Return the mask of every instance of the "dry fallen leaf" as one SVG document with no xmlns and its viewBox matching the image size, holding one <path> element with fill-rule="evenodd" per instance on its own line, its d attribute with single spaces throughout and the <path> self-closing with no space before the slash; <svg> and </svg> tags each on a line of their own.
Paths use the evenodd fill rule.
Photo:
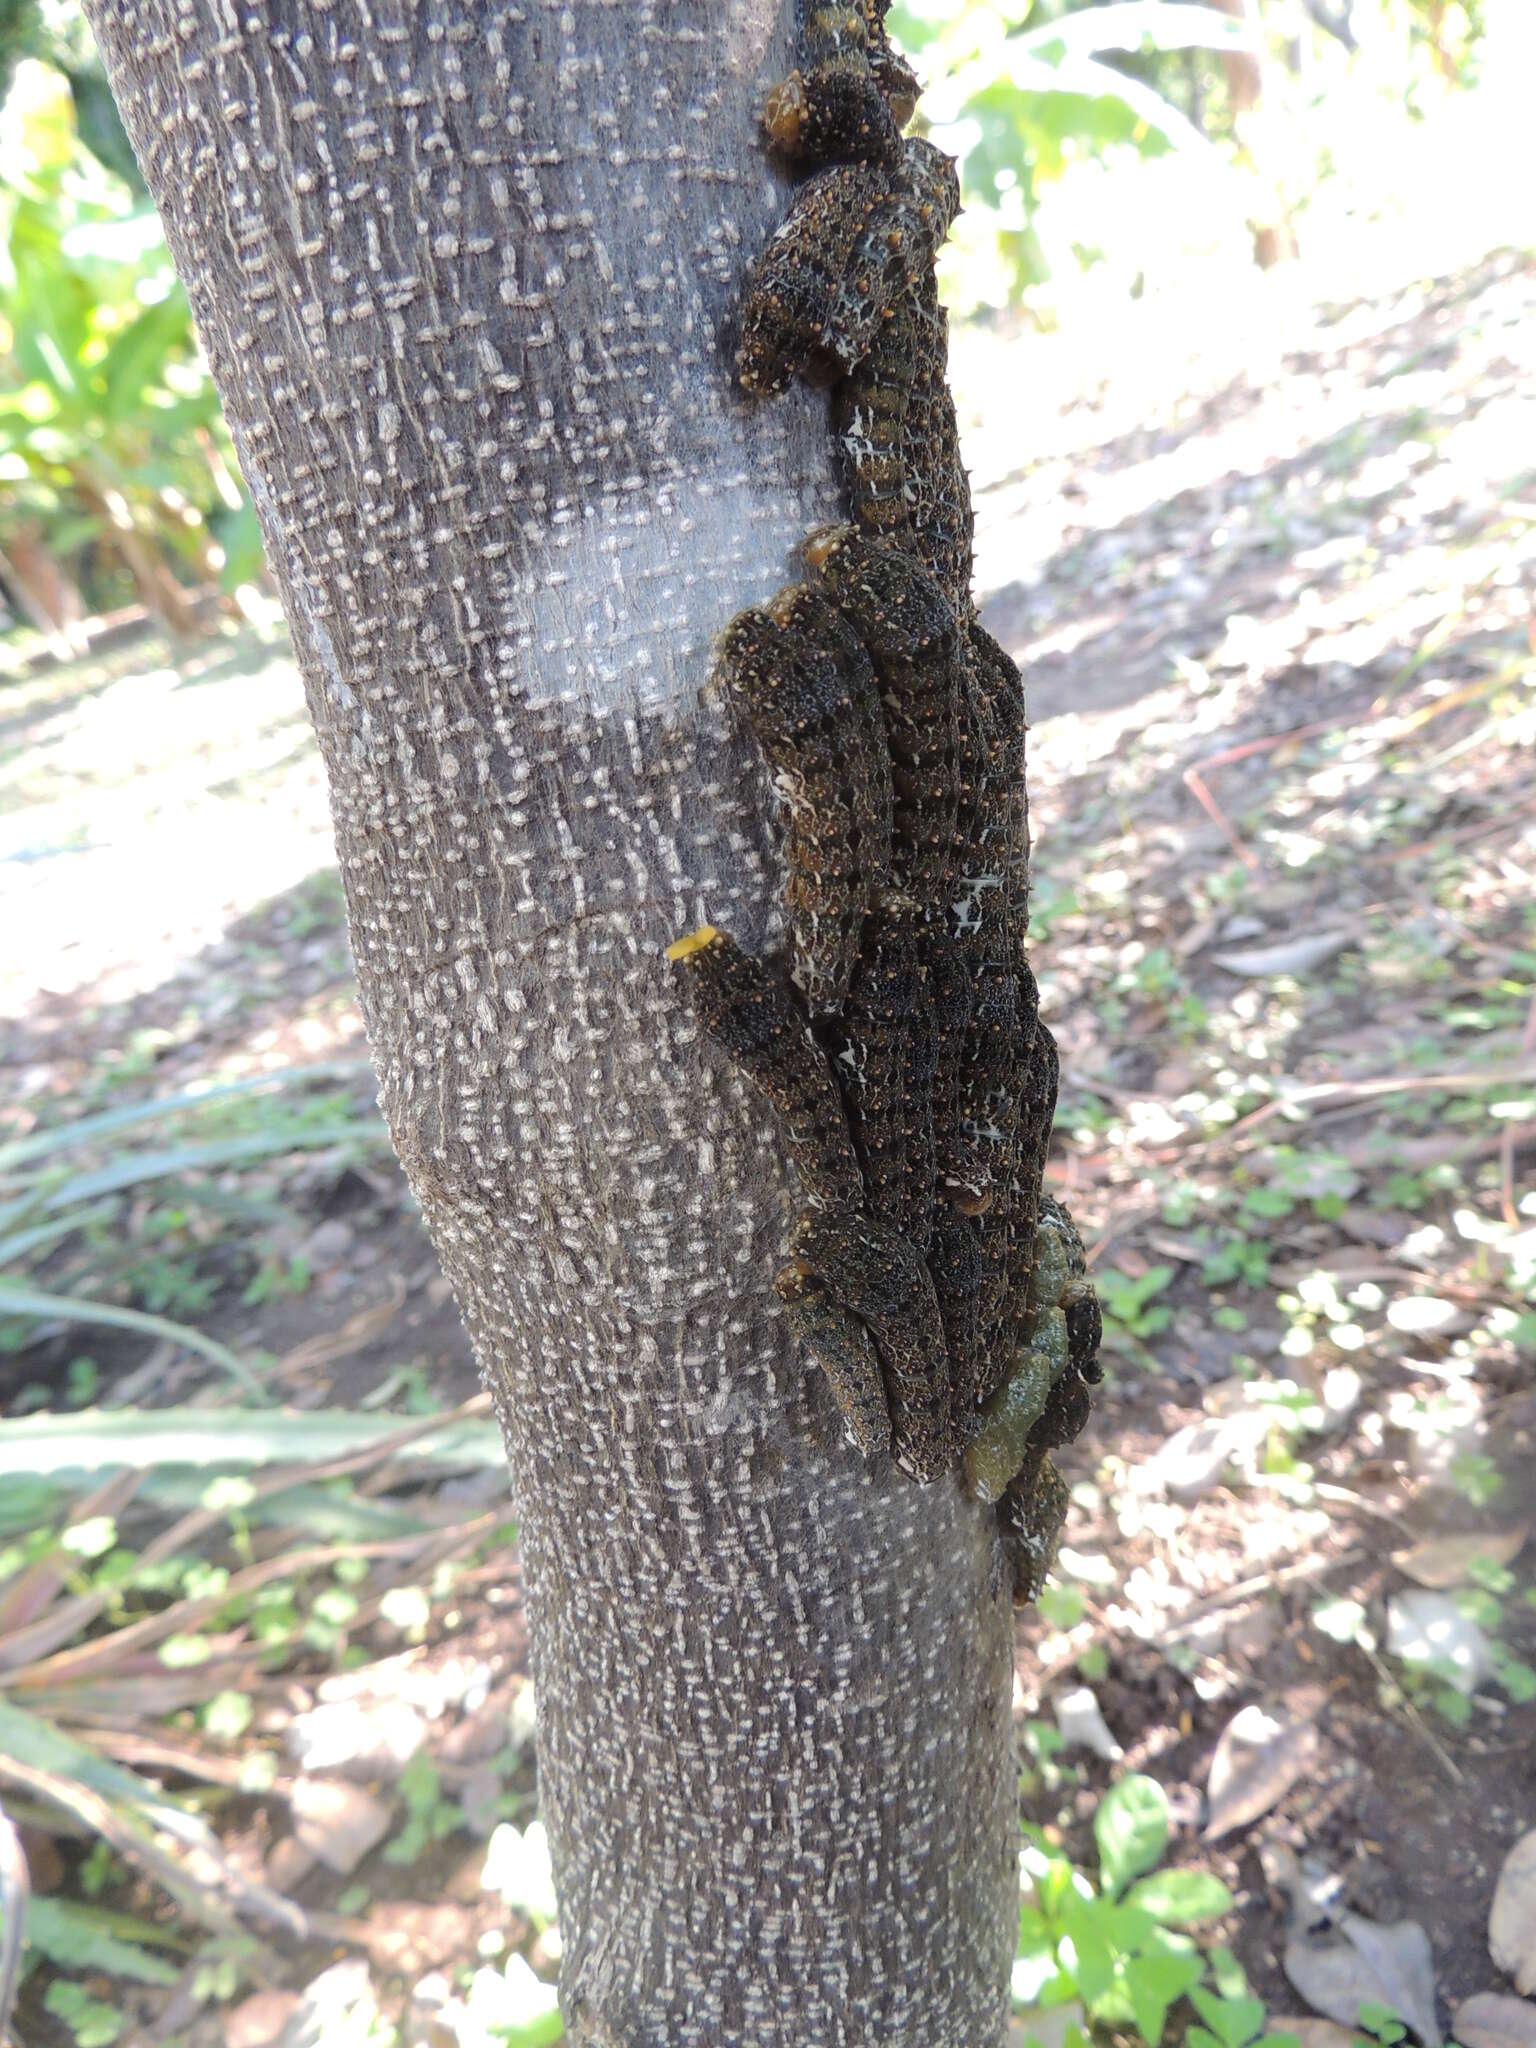
<svg viewBox="0 0 1536 2048">
<path fill-rule="evenodd" d="M 278 2039 L 299 2002 L 298 1992 L 276 1989 L 257 1991 L 223 2014 L 223 2031 L 225 2048 L 266 2048 Z"/>
<path fill-rule="evenodd" d="M 1083 1686 L 1059 1695 L 1054 1702 L 1054 1712 L 1058 1727 L 1068 1747 L 1082 1746 L 1107 1761 L 1117 1761 L 1125 1754 L 1105 1722 L 1095 1695 L 1089 1687 Z"/>
<path fill-rule="evenodd" d="M 1357 2025 L 1362 2004 L 1386 2005 L 1406 2023 L 1427 2048 L 1440 2048 L 1442 2039 L 1437 2022 L 1432 1955 L 1427 1935 L 1418 1922 L 1376 1923 L 1352 1913 L 1342 1913 L 1333 1928 L 1320 1934 L 1295 1933 L 1287 1943 L 1281 1962 L 1288 1980 L 1316 2010 L 1346 2025 Z"/>
<path fill-rule="evenodd" d="M 1513 1979 L 1522 1995 L 1536 1993 L 1536 1829 L 1521 1836 L 1505 1860 L 1495 1890 L 1489 1921 L 1489 1946 L 1493 1961 Z"/>
<path fill-rule="evenodd" d="M 1536 2048 L 1536 2005 L 1527 2000 L 1494 1993 L 1483 1993 L 1468 1999 L 1458 2007 L 1455 2018 L 1456 2039 L 1465 2048 Z"/>
<path fill-rule="evenodd" d="M 1343 2026 L 1333 2020 L 1308 2017 L 1269 2016 L 1265 2024 L 1266 2035 L 1289 2034 L 1295 2036 L 1300 2048 L 1353 2048 L 1357 2038 L 1354 2028 Z"/>
<path fill-rule="evenodd" d="M 1471 1565 L 1481 1558 L 1500 1566 L 1508 1566 L 1521 1551 L 1529 1534 L 1528 1525 L 1522 1524 L 1508 1529 L 1449 1535 L 1433 1538 L 1392 1554 L 1391 1562 L 1402 1573 L 1426 1588 L 1442 1589 L 1464 1583 Z"/>
<path fill-rule="evenodd" d="M 1182 1428 L 1169 1437 L 1146 1468 L 1148 1480 L 1176 1502 L 1188 1504 L 1216 1486 L 1228 1466 L 1256 1450 L 1267 1438 L 1271 1424 L 1268 1415 L 1251 1409 L 1244 1412 L 1209 1418 Z"/>
<path fill-rule="evenodd" d="M 1285 1710 L 1254 1703 L 1242 1709 L 1223 1730 L 1212 1759 L 1208 1781 L 1209 1815 L 1203 1838 L 1213 1841 L 1252 1821 L 1270 1809 L 1312 1765 L 1321 1741 L 1312 1720 L 1294 1717 Z"/>
<path fill-rule="evenodd" d="M 1473 1318 L 1457 1303 L 1424 1293 L 1419 1293 L 1388 1302 L 1385 1314 L 1390 1326 L 1406 1335 L 1446 1337 L 1461 1333 L 1473 1327 Z"/>
<path fill-rule="evenodd" d="M 285 1746 L 303 1770 L 311 1772 L 336 1772 L 367 1779 L 397 1777 L 428 1738 L 428 1725 L 420 1713 L 404 1699 L 340 1699 L 323 1702 L 291 1719 L 284 1734 Z"/>
<path fill-rule="evenodd" d="M 359 1787 L 339 1780 L 325 1780 L 300 1776 L 291 1787 L 290 1800 L 295 1835 L 306 1850 L 333 1871 L 349 1875 L 387 1833 L 392 1820 L 391 1807 Z"/>
<path fill-rule="evenodd" d="M 329 1966 L 307 1986 L 278 2039 L 277 2048 L 325 2048 L 325 2044 L 367 2039 L 379 2020 L 378 2007 L 366 1960 L 351 1959 Z"/>
<path fill-rule="evenodd" d="M 1210 957 L 1215 964 L 1234 974 L 1245 976 L 1298 975 L 1325 962 L 1358 941 L 1358 930 L 1348 929 L 1303 934 L 1269 947 L 1214 953 Z"/>
</svg>

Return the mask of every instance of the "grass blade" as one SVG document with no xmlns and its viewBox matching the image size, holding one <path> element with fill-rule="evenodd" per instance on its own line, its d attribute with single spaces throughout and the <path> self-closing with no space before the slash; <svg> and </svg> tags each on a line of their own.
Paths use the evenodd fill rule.
<svg viewBox="0 0 1536 2048">
<path fill-rule="evenodd" d="M 98 1208 L 94 1208 L 32 1227 L 0 1239 L 0 1268 L 16 1263 L 28 1254 L 53 1241 L 104 1217 L 110 1213 L 110 1205 L 103 1204 Z M 35 1207 L 30 1198 L 15 1208 Z"/>
<path fill-rule="evenodd" d="M 373 1071 L 366 1059 L 318 1063 L 245 1078 L 211 1087 L 190 1089 L 176 1095 L 149 1100 L 49 1128 L 0 1147 L 0 1176 L 32 1159 L 47 1158 L 87 1141 L 183 1112 L 198 1111 L 210 1105 L 258 1092 L 301 1087 L 323 1080 L 344 1081 L 371 1077 Z"/>
<path fill-rule="evenodd" d="M 227 1934 L 237 1930 L 236 1911 L 284 1926 L 303 1939 L 308 1929 L 302 1909 L 263 1884 L 246 1879 L 226 1857 L 207 1824 L 174 1803 L 156 1798 L 135 1774 L 108 1762 L 92 1749 L 9 1702 L 0 1700 L 0 1779 L 58 1810 L 104 1839 L 162 1886 L 193 1921 Z M 162 1837 L 197 1856 L 196 1876 Z"/>
<path fill-rule="evenodd" d="M 205 1357 L 228 1373 L 255 1400 L 268 1399 L 256 1374 L 232 1350 L 188 1326 L 146 1312 L 20 1287 L 0 1280 L 0 1313 L 123 1328 L 177 1343 Z M 69 1424 L 75 1418 L 52 1418 Z"/>
<path fill-rule="evenodd" d="M 91 1172 L 79 1175 L 44 1196 L 40 1206 L 49 1213 L 153 1180 L 192 1171 L 216 1171 L 238 1163 L 288 1152 L 320 1150 L 352 1143 L 384 1148 L 388 1142 L 383 1123 L 353 1118 L 349 1122 L 307 1129 L 301 1126 L 124 1155 Z"/>
<path fill-rule="evenodd" d="M 62 1415 L 46 1412 L 0 1421 L 0 1475 L 97 1474 L 121 1467 L 195 1466 L 211 1473 L 280 1464 L 299 1467 L 283 1484 L 313 1483 L 320 1475 L 309 1467 L 360 1458 L 369 1463 L 396 1455 L 470 1468 L 498 1466 L 505 1454 L 497 1425 L 485 1419 L 489 1398 L 480 1395 L 456 1409 L 401 1425 L 397 1418 L 337 1410 L 287 1411 L 195 1408 L 87 1410 Z M 8 1290 L 0 1283 L 0 1309 L 6 1308 Z"/>
</svg>

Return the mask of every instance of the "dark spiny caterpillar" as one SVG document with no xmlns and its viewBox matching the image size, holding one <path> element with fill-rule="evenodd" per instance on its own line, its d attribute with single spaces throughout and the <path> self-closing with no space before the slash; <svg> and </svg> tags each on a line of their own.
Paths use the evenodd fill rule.
<svg viewBox="0 0 1536 2048">
<path fill-rule="evenodd" d="M 743 389 L 763 396 L 783 392 L 796 374 L 824 380 L 843 374 L 866 356 L 878 329 L 908 284 L 929 268 L 958 208 L 958 187 L 952 161 L 927 142 L 906 141 L 890 163 L 839 163 L 822 170 L 798 188 L 792 210 L 757 260 L 744 302 L 736 369 Z"/>
<path fill-rule="evenodd" d="M 869 1217 L 835 1210 L 808 1213 L 797 1222 L 791 1238 L 791 1261 L 774 1283 L 786 1302 L 812 1286 L 864 1325 L 873 1336 L 884 1372 L 896 1462 L 923 1484 L 941 1478 L 954 1464 L 948 1397 L 947 1353 L 932 1277 L 917 1249 L 890 1227 Z"/>
<path fill-rule="evenodd" d="M 908 554 L 865 538 L 847 526 L 821 529 L 806 539 L 801 552 L 826 594 L 859 635 L 871 657 L 881 697 L 892 764 L 894 848 L 903 887 L 918 900 L 926 917 L 941 921 L 947 912 L 946 889 L 956 861 L 960 737 L 957 719 L 959 632 L 952 607 L 941 588 Z"/>
<path fill-rule="evenodd" d="M 859 958 L 838 1027 L 835 1064 L 864 1177 L 869 1212 L 926 1256 L 932 1231 L 935 1193 L 934 1083 L 937 1061 L 936 1025 L 923 953 L 922 908 L 914 898 L 889 891 L 867 920 Z"/>
<path fill-rule="evenodd" d="M 744 954 L 729 935 L 707 925 L 667 948 L 667 958 L 687 976 L 693 1005 L 706 1032 L 751 1079 L 780 1115 L 794 1166 L 808 1201 L 819 1207 L 860 1207 L 864 1186 L 836 1086 L 825 1056 L 784 984 L 753 957 Z"/>
<path fill-rule="evenodd" d="M 891 877 L 892 794 L 890 753 L 871 665 L 861 642 L 828 601 L 801 584 L 734 618 L 720 638 L 716 673 L 752 731 L 774 778 L 786 819 L 786 849 L 796 979 L 814 1015 L 835 1011 L 846 997 L 866 913 Z"/>
<path fill-rule="evenodd" d="M 968 1491 L 994 1507 L 1016 1600 L 1035 1598 L 1053 1559 L 1067 1494 L 1049 1454 L 1082 1429 L 1099 1371 L 1100 1317 L 1075 1227 L 1042 1185 L 1057 1087 L 1057 1057 L 1026 957 L 1029 863 L 1023 682 L 1016 665 L 978 622 L 971 594 L 973 518 L 947 373 L 947 320 L 937 294 L 933 262 L 959 203 L 953 163 L 929 143 L 902 139 L 917 83 L 885 35 L 886 0 L 801 0 L 800 64 L 769 96 L 763 120 L 772 146 L 809 174 L 745 286 L 736 365 L 743 390 L 768 396 L 798 377 L 832 385 L 832 424 L 850 500 L 851 523 L 817 530 L 802 546 L 808 579 L 734 619 L 720 639 L 717 674 L 770 766 L 783 816 L 791 982 L 708 926 L 671 948 L 706 1030 L 775 1105 L 807 1203 L 776 1286 L 795 1337 L 821 1364 L 853 1444 L 927 1484 L 962 1467 Z"/>
<path fill-rule="evenodd" d="M 868 1329 L 830 1292 L 824 1280 L 809 1265 L 799 1264 L 785 1268 L 774 1281 L 794 1337 L 818 1363 L 832 1390 L 849 1440 L 866 1458 L 893 1454 L 891 1411 L 875 1345 Z"/>
<path fill-rule="evenodd" d="M 903 425 L 902 458 L 910 501 L 909 523 L 913 550 L 969 610 L 974 523 L 967 475 L 961 459 L 957 419 L 947 377 L 948 320 L 932 277 L 921 280 L 912 307 L 913 390 Z"/>
<path fill-rule="evenodd" d="M 998 1516 L 1014 1605 L 1022 1607 L 1038 1599 L 1054 1561 L 1069 1502 L 1068 1490 L 1049 1455 L 1041 1454 L 1020 1469 L 999 1503 Z"/>
<path fill-rule="evenodd" d="M 807 165 L 838 160 L 860 162 L 893 159 L 901 150 L 901 129 L 915 104 L 915 79 L 911 99 L 894 97 L 893 57 L 880 20 L 872 38 L 872 15 L 862 5 L 814 0 L 806 9 L 801 38 L 806 68 L 796 68 L 770 94 L 764 108 L 764 127 L 772 144 L 789 158 Z"/>
<path fill-rule="evenodd" d="M 772 144 L 790 158 L 803 164 L 887 160 L 900 153 L 901 131 L 916 106 L 917 78 L 888 42 L 884 18 L 889 1 L 810 0 L 803 10 L 801 37 L 803 64 L 771 91 L 764 109 L 764 125 Z"/>
<path fill-rule="evenodd" d="M 863 531 L 898 539 L 942 586 L 959 612 L 969 612 L 973 521 L 953 404 L 947 385 L 947 321 L 930 271 L 913 280 L 896 299 L 867 354 L 833 393 L 832 427 L 854 520 Z"/>
</svg>

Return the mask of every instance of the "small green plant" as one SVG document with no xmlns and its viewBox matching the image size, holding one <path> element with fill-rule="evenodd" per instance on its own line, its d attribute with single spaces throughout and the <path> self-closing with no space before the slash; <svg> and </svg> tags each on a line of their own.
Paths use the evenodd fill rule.
<svg viewBox="0 0 1536 2048">
<path fill-rule="evenodd" d="M 1202 1988 L 1217 2022 L 1227 2022 L 1229 2002 L 1247 1989 L 1234 1962 L 1223 1956 L 1219 1974 L 1186 1930 L 1218 1919 L 1232 1908 L 1231 1893 L 1213 1873 L 1187 1868 L 1161 1868 L 1171 1826 L 1166 1796 L 1155 1780 L 1134 1773 L 1119 1780 L 1101 1800 L 1093 1821 L 1100 1866 L 1096 1883 L 1031 1829 L 1020 1861 L 1025 1882 L 1013 1986 L 1016 2009 L 1050 2009 L 1078 1999 L 1094 2024 L 1132 2031 L 1150 2048 L 1162 2042 L 1172 2006 Z M 1228 2035 L 1218 2029 L 1213 2034 L 1219 2048 L 1245 2048 L 1258 2027 Z M 1082 2028 L 1070 2028 L 1068 2048 L 1086 2048 Z"/>
<path fill-rule="evenodd" d="M 1201 1275 L 1207 1287 L 1218 1288 L 1236 1284 L 1260 1290 L 1268 1283 L 1270 1258 L 1267 1244 L 1256 1238 L 1237 1236 L 1218 1244 L 1204 1259 Z"/>
<path fill-rule="evenodd" d="M 44 2009 L 63 2023 L 79 2048 L 110 2048 L 126 2026 L 126 2017 L 120 2009 L 92 1995 L 85 1986 L 72 1981 L 60 1979 L 49 1985 L 44 1997 Z"/>
<path fill-rule="evenodd" d="M 1365 1605 L 1350 1597 L 1333 1597 L 1317 1601 L 1310 1612 L 1314 1627 L 1338 1643 L 1358 1647 L 1376 1671 L 1383 1705 L 1425 1707 L 1456 1728 L 1467 1727 L 1474 1711 L 1465 1678 L 1452 1659 L 1417 1645 L 1394 1652 L 1382 1648 Z M 1500 1686 L 1517 1705 L 1536 1700 L 1536 1669 L 1512 1652 L 1497 1632 L 1504 1626 L 1504 1599 L 1516 1590 L 1514 1575 L 1491 1559 L 1473 1559 L 1466 1572 L 1473 1582 L 1446 1596 L 1462 1619 L 1480 1634 L 1484 1674 Z"/>
<path fill-rule="evenodd" d="M 267 1260 L 243 1290 L 242 1301 L 248 1305 L 259 1305 L 267 1301 L 300 1295 L 308 1290 L 313 1278 L 311 1263 L 301 1253 L 286 1259 Z"/>
<path fill-rule="evenodd" d="M 30 1807 L 97 1835 L 79 1871 L 80 1898 L 0 1896 L 0 1917 L 22 1915 L 23 1971 L 46 1969 L 60 1981 L 48 2012 L 81 2043 L 108 2048 L 124 2021 L 99 1993 L 98 1977 L 169 1986 L 183 1970 L 159 1951 L 189 1948 L 188 1926 L 234 1942 L 236 1913 L 247 1902 L 269 1921 L 285 1907 L 228 1857 L 202 1815 L 202 1795 L 173 1792 L 116 1760 L 101 1740 L 99 1719 L 154 1722 L 157 1765 L 176 1757 L 193 1722 L 203 1739 L 185 1750 L 194 1784 L 210 1743 L 240 1744 L 238 1790 L 255 1796 L 271 1787 L 278 1765 L 268 1746 L 248 1741 L 259 1682 L 307 1646 L 341 1657 L 368 1652 L 346 1641 L 377 1560 L 422 1564 L 400 1620 L 417 1627 L 423 1605 L 450 1597 L 456 1559 L 511 1540 L 511 1525 L 487 1512 L 448 1534 L 411 1497 L 356 1493 L 355 1478 L 419 1451 L 439 1429 L 458 1433 L 457 1463 L 499 1463 L 499 1432 L 460 1409 L 423 1424 L 332 1411 L 186 1410 L 75 1412 L 0 1420 L 0 1772 L 7 1786 L 23 1775 Z M 130 1874 L 151 1881 L 180 1908 L 180 1928 L 160 1926 L 96 1902 Z M 415 1766 L 414 1841 L 444 1834 L 444 1803 Z M 256 1528 L 279 1535 L 275 1548 L 252 1540 Z M 122 1540 L 129 1506 L 134 1545 Z"/>
<path fill-rule="evenodd" d="M 1407 2038 L 1408 2029 L 1391 2008 L 1372 2001 L 1365 2001 L 1358 2007 L 1357 2024 L 1372 2041 L 1381 2043 L 1383 2048 L 1393 2048 Z M 1357 2048 L 1366 2048 L 1366 2043 L 1359 2043 Z"/>
<path fill-rule="evenodd" d="M 1147 1339 L 1167 1330 L 1173 1319 L 1172 1309 L 1158 1298 L 1173 1280 L 1173 1268 L 1163 1264 L 1151 1266 L 1140 1276 L 1132 1276 L 1114 1268 L 1095 1269 L 1094 1280 L 1105 1325 L 1105 1342 L 1145 1359 Z"/>
<path fill-rule="evenodd" d="M 1060 1760 L 1066 1747 L 1066 1738 L 1053 1723 L 1031 1719 L 1024 1724 L 1021 1733 L 1025 1758 L 1020 1765 L 1020 1790 L 1025 1794 L 1040 1788 L 1054 1795 L 1065 1786 L 1078 1781 L 1080 1774 L 1075 1767 Z"/>
<path fill-rule="evenodd" d="M 1449 1466 L 1449 1476 L 1453 1485 L 1473 1507 L 1482 1508 L 1491 1505 L 1503 1487 L 1503 1477 L 1493 1459 L 1484 1453 L 1462 1451 L 1453 1456 Z"/>
<path fill-rule="evenodd" d="M 1053 1582 L 1042 1590 L 1035 1605 L 1042 1618 L 1050 1627 L 1066 1632 L 1075 1627 L 1083 1619 L 1087 1609 L 1086 1597 L 1080 1587 L 1067 1583 Z"/>
<path fill-rule="evenodd" d="M 405 1824 L 382 1852 L 386 1861 L 397 1864 L 412 1864 L 430 1846 L 464 1825 L 463 1810 L 457 1801 L 443 1796 L 439 1771 L 425 1751 L 419 1751 L 408 1761 L 397 1782 L 408 1812 Z"/>
</svg>

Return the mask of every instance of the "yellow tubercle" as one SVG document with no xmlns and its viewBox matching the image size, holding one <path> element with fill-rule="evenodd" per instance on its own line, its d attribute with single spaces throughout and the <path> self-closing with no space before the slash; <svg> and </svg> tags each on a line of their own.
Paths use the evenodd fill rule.
<svg viewBox="0 0 1536 2048">
<path fill-rule="evenodd" d="M 715 942 L 720 935 L 717 928 L 706 923 L 693 932 L 675 941 L 666 948 L 665 957 L 670 963 L 686 960 Z"/>
</svg>

